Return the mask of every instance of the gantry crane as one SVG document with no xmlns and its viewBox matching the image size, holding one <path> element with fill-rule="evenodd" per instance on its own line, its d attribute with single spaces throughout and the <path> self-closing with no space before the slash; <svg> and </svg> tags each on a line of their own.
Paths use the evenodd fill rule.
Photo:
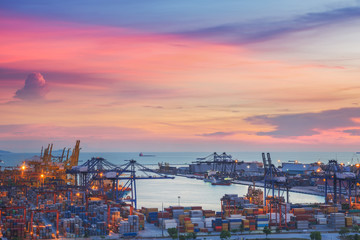
<svg viewBox="0 0 360 240">
<path fill-rule="evenodd" d="M 128 160 L 128 163 L 118 166 L 102 158 L 92 158 L 81 165 L 73 168 L 67 171 L 68 174 L 74 175 L 76 186 L 84 187 L 86 190 L 95 195 L 105 196 L 106 192 L 111 192 L 112 196 L 109 197 L 118 203 L 119 201 L 123 202 L 130 201 L 131 205 L 137 207 L 136 180 L 143 179 L 172 179 L 175 177 L 170 177 L 145 167 L 134 160 Z M 138 176 L 135 172 L 143 172 L 146 176 Z M 128 192 L 131 192 L 130 196 L 126 196 Z M 119 186 L 122 181 L 123 183 L 120 188 Z"/>
<path fill-rule="evenodd" d="M 352 192 L 353 187 L 355 191 L 355 196 L 357 193 L 357 185 L 358 181 L 355 173 L 351 172 L 347 172 L 343 171 L 343 164 L 338 164 L 337 160 L 329 160 L 328 164 L 325 167 L 325 173 L 324 177 L 325 181 L 325 202 L 328 203 L 329 184 L 332 183 L 333 187 L 333 204 L 341 203 L 343 198 L 344 200 L 345 198 L 343 195 L 349 194 L 349 198 L 347 200 L 351 206 L 352 198 L 351 200 Z"/>
<path fill-rule="evenodd" d="M 276 198 L 275 192 L 275 188 L 277 188 L 278 192 L 278 196 L 280 199 L 280 193 L 284 193 L 285 190 L 286 192 L 286 201 L 289 202 L 289 191 L 290 187 L 288 183 L 287 176 L 277 168 L 274 165 L 271 160 L 270 153 L 268 153 L 265 157 L 265 153 L 262 153 L 262 155 L 264 166 L 264 202 L 266 206 L 266 197 L 270 196 L 274 198 L 275 196 Z M 267 155 L 267 160 L 266 158 Z"/>
<path fill-rule="evenodd" d="M 112 191 L 114 199 L 122 198 L 122 201 L 127 201 L 131 203 L 131 205 L 137 209 L 137 199 L 136 184 L 136 180 L 157 179 L 174 179 L 174 177 L 159 173 L 142 165 L 138 163 L 134 160 L 128 160 L 128 163 L 124 164 L 120 166 L 121 172 L 115 176 L 108 178 L 114 182 Z M 121 180 L 125 181 L 125 182 L 120 189 L 118 187 Z M 125 198 L 126 192 L 130 190 L 131 192 L 130 196 Z M 137 175 L 138 172 L 141 172 L 145 175 Z"/>
<path fill-rule="evenodd" d="M 231 155 L 224 152 L 221 155 L 215 152 L 205 157 L 199 158 L 198 157 L 196 162 L 193 163 L 198 164 L 207 164 L 211 166 L 211 170 L 214 171 L 218 172 L 222 175 L 226 175 L 231 177 L 235 177 L 236 173 L 236 169 L 238 162 L 238 160 L 233 160 Z"/>
</svg>

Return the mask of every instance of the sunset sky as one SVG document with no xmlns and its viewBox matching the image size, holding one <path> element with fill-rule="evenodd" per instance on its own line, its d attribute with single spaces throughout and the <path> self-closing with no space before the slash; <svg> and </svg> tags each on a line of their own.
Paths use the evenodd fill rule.
<svg viewBox="0 0 360 240">
<path fill-rule="evenodd" d="M 337 151 L 360 151 L 360 1 L 340 0 L 305 1 L 301 0 L 228 0 L 184 0 L 180 1 L 158 0 L 145 1 L 93 0 L 82 1 L 78 0 L 55 1 L 43 0 L 1 0 L 0 8 L 0 149 L 18 152 L 35 152 L 48 143 L 55 143 L 55 148 L 72 147 L 79 138 L 83 151 Z"/>
</svg>

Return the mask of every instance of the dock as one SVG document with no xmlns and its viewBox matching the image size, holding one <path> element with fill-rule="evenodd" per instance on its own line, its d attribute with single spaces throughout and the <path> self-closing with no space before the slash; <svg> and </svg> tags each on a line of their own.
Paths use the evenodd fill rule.
<svg viewBox="0 0 360 240">
<path fill-rule="evenodd" d="M 309 186 L 297 186 L 289 189 L 289 192 L 293 192 L 298 193 L 311 195 L 320 196 L 324 196 L 324 193 L 320 192 L 315 188 L 317 187 Z M 232 181 L 233 184 L 248 185 L 254 185 L 254 183 L 249 181 L 245 181 L 236 180 Z M 255 186 L 258 187 L 263 188 L 264 186 L 264 182 L 255 182 Z M 286 189 L 280 188 L 281 190 L 286 191 Z"/>
</svg>

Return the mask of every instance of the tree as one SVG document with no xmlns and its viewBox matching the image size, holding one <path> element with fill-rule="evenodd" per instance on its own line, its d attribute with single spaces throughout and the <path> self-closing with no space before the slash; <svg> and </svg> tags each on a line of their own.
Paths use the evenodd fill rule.
<svg viewBox="0 0 360 240">
<path fill-rule="evenodd" d="M 321 232 L 317 231 L 316 230 L 315 239 L 316 240 L 321 240 L 322 239 Z"/>
<path fill-rule="evenodd" d="M 321 234 L 319 231 L 313 231 L 315 232 L 311 232 L 310 235 L 310 239 L 313 240 L 321 240 L 322 239 Z"/>
<path fill-rule="evenodd" d="M 358 233 L 360 229 L 360 227 L 358 225 L 354 225 L 352 228 L 352 231 L 356 233 Z"/>
<path fill-rule="evenodd" d="M 227 239 L 231 237 L 231 233 L 228 231 L 223 230 L 220 234 L 220 239 Z"/>
<path fill-rule="evenodd" d="M 342 227 L 339 232 L 340 236 L 343 238 L 345 238 L 349 233 L 350 232 L 349 229 L 345 228 L 347 227 Z"/>
<path fill-rule="evenodd" d="M 276 233 L 280 233 L 281 231 L 279 227 L 276 228 Z"/>
<path fill-rule="evenodd" d="M 310 234 L 310 238 L 311 240 L 315 240 L 315 232 L 311 232 Z"/>
<path fill-rule="evenodd" d="M 266 238 L 267 240 L 267 236 L 272 233 L 271 232 L 271 231 L 266 225 L 263 230 L 264 234 L 265 232 Z"/>
<path fill-rule="evenodd" d="M 353 239 L 356 240 L 360 240 L 360 236 L 358 234 L 354 234 L 356 235 L 353 235 Z"/>
<path fill-rule="evenodd" d="M 178 235 L 177 228 L 169 228 L 167 231 L 169 235 L 172 239 L 177 239 L 178 236 L 176 235 Z"/>
<path fill-rule="evenodd" d="M 185 239 L 196 239 L 197 235 L 194 231 L 193 233 L 188 233 L 185 235 Z"/>
</svg>

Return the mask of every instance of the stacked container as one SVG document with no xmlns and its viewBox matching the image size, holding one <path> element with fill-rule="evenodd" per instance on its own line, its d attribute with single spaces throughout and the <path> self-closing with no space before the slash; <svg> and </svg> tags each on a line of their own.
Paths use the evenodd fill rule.
<svg viewBox="0 0 360 240">
<path fill-rule="evenodd" d="M 345 226 L 348 227 L 352 227 L 353 226 L 353 222 L 351 217 L 345 217 Z"/>
<path fill-rule="evenodd" d="M 302 221 L 297 221 L 297 229 L 308 229 L 309 227 L 309 221 L 304 220 Z"/>
<path fill-rule="evenodd" d="M 138 216 L 139 218 L 139 230 L 144 230 L 145 228 L 145 218 L 144 214 L 141 213 L 137 211 L 133 211 L 133 214 Z"/>
<path fill-rule="evenodd" d="M 241 228 L 242 223 L 243 225 L 243 219 L 235 217 L 231 217 L 227 219 L 229 223 L 229 229 L 230 231 L 235 230 L 240 230 Z"/>
<path fill-rule="evenodd" d="M 203 210 L 203 214 L 205 218 L 214 217 L 215 217 L 215 211 L 209 210 Z"/>
<path fill-rule="evenodd" d="M 360 217 L 358 216 L 353 216 L 353 224 L 355 224 L 360 225 Z"/>
<path fill-rule="evenodd" d="M 223 220 L 222 223 L 222 230 L 224 231 L 228 231 L 229 229 L 229 220 Z"/>
<path fill-rule="evenodd" d="M 209 218 L 205 218 L 205 228 L 206 228 L 208 232 L 210 232 L 214 231 L 213 225 L 213 221 L 215 221 L 215 218 L 213 217 Z"/>
<path fill-rule="evenodd" d="M 222 227 L 222 219 L 220 218 L 214 218 L 216 219 L 212 221 L 212 225 L 213 229 L 217 232 L 221 232 L 223 230 Z"/>
<path fill-rule="evenodd" d="M 269 216 L 267 215 L 256 215 L 256 226 L 257 230 L 262 230 L 266 227 L 269 227 Z"/>
<path fill-rule="evenodd" d="M 178 225 L 175 219 L 165 219 L 162 221 L 162 225 L 166 230 L 170 228 L 177 228 L 178 226 Z"/>
<path fill-rule="evenodd" d="M 344 213 L 331 213 L 330 215 L 329 222 L 329 226 L 332 228 L 338 229 L 342 227 L 345 227 L 345 217 Z"/>
</svg>

